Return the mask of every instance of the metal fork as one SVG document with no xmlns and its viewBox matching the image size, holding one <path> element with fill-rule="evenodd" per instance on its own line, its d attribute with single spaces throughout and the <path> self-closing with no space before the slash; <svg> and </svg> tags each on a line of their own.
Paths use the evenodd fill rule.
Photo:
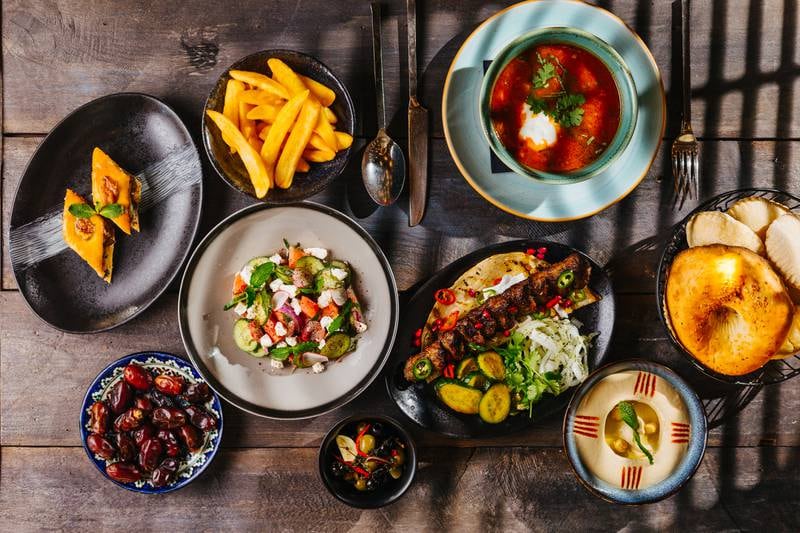
<svg viewBox="0 0 800 533">
<path fill-rule="evenodd" d="M 674 181 L 675 200 L 678 207 L 682 207 L 686 198 L 697 198 L 699 194 L 699 166 L 698 143 L 691 126 L 691 87 L 689 41 L 689 31 L 690 7 L 689 0 L 681 0 L 682 65 L 683 69 L 682 83 L 683 113 L 679 135 L 673 143 L 671 150 L 672 166 Z"/>
</svg>

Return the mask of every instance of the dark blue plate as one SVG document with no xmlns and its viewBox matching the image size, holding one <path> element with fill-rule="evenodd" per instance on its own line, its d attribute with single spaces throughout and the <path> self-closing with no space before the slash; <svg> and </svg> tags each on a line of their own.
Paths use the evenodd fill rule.
<svg viewBox="0 0 800 533">
<path fill-rule="evenodd" d="M 180 489 L 194 480 L 206 469 L 216 455 L 222 435 L 223 427 L 222 409 L 218 396 L 212 391 L 213 398 L 205 404 L 205 408 L 217 417 L 218 425 L 216 429 L 206 434 L 206 439 L 201 451 L 191 454 L 189 458 L 181 460 L 176 480 L 167 486 L 156 488 L 147 479 L 134 483 L 120 483 L 110 478 L 105 471 L 107 461 L 92 454 L 86 446 L 86 439 L 88 435 L 89 409 L 94 402 L 106 398 L 112 386 L 122 379 L 123 368 L 132 361 L 150 370 L 154 369 L 183 377 L 187 383 L 202 382 L 204 381 L 190 363 L 174 355 L 161 352 L 140 352 L 125 356 L 109 365 L 93 380 L 84 398 L 80 416 L 80 428 L 81 440 L 88 457 L 102 474 L 113 483 L 128 490 L 150 494 L 161 494 Z"/>
</svg>

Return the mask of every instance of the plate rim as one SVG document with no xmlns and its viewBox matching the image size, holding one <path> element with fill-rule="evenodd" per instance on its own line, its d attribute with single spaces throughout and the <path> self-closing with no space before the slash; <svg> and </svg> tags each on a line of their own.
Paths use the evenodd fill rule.
<svg viewBox="0 0 800 533">
<path fill-rule="evenodd" d="M 490 23 L 508 12 L 521 6 L 550 0 L 524 0 L 500 10 L 485 20 L 468 35 L 459 48 L 448 68 L 442 92 L 441 108 L 443 129 L 446 143 L 452 159 L 462 176 L 472 189 L 480 195 L 486 201 L 505 212 L 524 219 L 542 222 L 565 222 L 579 220 L 593 216 L 616 204 L 625 198 L 638 187 L 647 175 L 659 153 L 666 129 L 667 117 L 667 104 L 663 78 L 657 63 L 650 49 L 638 34 L 624 21 L 612 12 L 601 7 L 585 3 L 581 0 L 557 0 L 564 3 L 576 4 L 598 10 L 618 23 L 629 32 L 645 53 L 654 71 L 660 91 L 661 99 L 661 128 L 653 155 L 641 175 L 627 190 L 610 202 L 590 212 L 566 217 L 547 217 L 537 216 L 519 211 L 501 203 L 482 189 L 468 171 L 457 154 L 452 141 L 447 121 L 447 97 L 455 65 L 467 43 L 471 40 Z"/>
<path fill-rule="evenodd" d="M 258 202 L 245 207 L 226 217 L 211 229 L 196 247 L 187 263 L 181 280 L 177 305 L 178 322 L 181 339 L 190 361 L 201 376 L 218 395 L 236 408 L 259 417 L 276 420 L 299 420 L 310 419 L 323 415 L 347 404 L 362 394 L 381 374 L 392 353 L 399 326 L 399 295 L 394 274 L 389 262 L 379 245 L 366 230 L 345 214 L 331 207 L 319 203 L 303 200 L 305 201 L 274 205 Z M 381 350 L 383 355 L 373 364 L 371 372 L 352 388 L 339 397 L 316 407 L 295 411 L 291 411 L 262 407 L 242 399 L 223 385 L 209 372 L 188 332 L 188 324 L 186 320 L 186 311 L 189 285 L 197 263 L 210 244 L 226 229 L 235 222 L 259 211 L 286 208 L 310 209 L 338 219 L 359 234 L 375 254 L 389 283 L 390 303 L 390 331 Z"/>
<path fill-rule="evenodd" d="M 41 141 L 27 162 L 15 190 L 11 207 L 11 214 L 12 218 L 15 210 L 20 189 L 32 163 L 44 145 L 65 122 L 90 106 L 97 105 L 105 101 L 126 97 L 139 98 L 155 102 L 158 106 L 167 111 L 184 131 L 197 157 L 201 178 L 194 186 L 198 187 L 199 199 L 195 218 L 191 229 L 190 242 L 182 254 L 179 266 L 170 274 L 161 288 L 156 291 L 152 297 L 131 314 L 118 322 L 100 328 L 76 330 L 64 328 L 56 325 L 42 317 L 29 301 L 26 293 L 19 282 L 18 270 L 12 259 L 10 234 L 12 229 L 10 219 L 8 228 L 5 236 L 8 242 L 9 258 L 14 281 L 17 286 L 17 292 L 22 295 L 23 300 L 30 311 L 42 322 L 55 329 L 64 333 L 86 335 L 100 333 L 114 329 L 132 320 L 151 307 L 166 291 L 175 279 L 187 260 L 199 228 L 203 208 L 204 192 L 202 173 L 202 159 L 191 133 L 175 110 L 165 102 L 159 98 L 146 93 L 133 91 L 128 91 L 107 94 L 86 102 L 67 114 L 54 126 L 50 130 Z"/>
<path fill-rule="evenodd" d="M 473 251 L 453 261 L 435 272 L 421 285 L 417 288 L 407 301 L 406 307 L 438 276 L 451 268 L 454 264 L 462 262 L 473 266 L 482 260 L 498 253 L 506 253 L 499 250 L 506 247 L 521 246 L 526 246 L 533 243 L 547 246 L 553 244 L 566 247 L 588 259 L 594 268 L 599 268 L 608 282 L 610 290 L 610 301 L 614 312 L 612 324 L 608 336 L 608 343 L 600 358 L 598 369 L 607 364 L 614 333 L 616 329 L 616 297 L 613 280 L 608 274 L 603 266 L 586 253 L 569 244 L 541 239 L 514 239 L 491 244 Z M 391 373 L 386 373 L 384 380 L 387 393 L 401 413 L 414 424 L 418 427 L 430 432 L 450 438 L 471 440 L 499 438 L 533 428 L 538 423 L 538 419 L 528 418 L 527 423 L 514 428 L 509 431 L 468 435 L 464 433 L 458 433 L 447 431 L 441 431 L 422 424 L 407 414 L 394 397 L 393 377 Z M 572 396 L 566 399 L 563 408 L 567 408 Z M 556 412 L 545 415 L 543 419 L 554 417 Z M 571 388 L 571 395 L 578 389 L 579 385 Z"/>
</svg>

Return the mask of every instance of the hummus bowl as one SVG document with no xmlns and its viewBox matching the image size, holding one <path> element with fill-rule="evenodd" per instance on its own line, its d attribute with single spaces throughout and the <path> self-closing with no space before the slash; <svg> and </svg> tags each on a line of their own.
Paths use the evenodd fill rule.
<svg viewBox="0 0 800 533">
<path fill-rule="evenodd" d="M 695 474 L 704 454 L 707 437 L 707 422 L 702 403 L 686 382 L 665 366 L 642 360 L 629 360 L 604 366 L 593 372 L 574 394 L 565 416 L 563 426 L 564 447 L 575 474 L 586 489 L 606 501 L 625 504 L 639 504 L 656 502 L 677 492 Z"/>
</svg>

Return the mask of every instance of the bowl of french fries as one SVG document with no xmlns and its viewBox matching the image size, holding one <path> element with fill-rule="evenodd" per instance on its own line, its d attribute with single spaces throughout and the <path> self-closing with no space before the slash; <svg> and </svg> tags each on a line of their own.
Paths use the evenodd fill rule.
<svg viewBox="0 0 800 533">
<path fill-rule="evenodd" d="M 206 101 L 203 120 L 203 141 L 210 161 L 223 180 L 236 189 L 267 203 L 280 204 L 299 201 L 320 192 L 343 171 L 350 156 L 354 126 L 354 107 L 347 89 L 328 67 L 313 57 L 299 52 L 286 50 L 268 50 L 255 53 L 235 62 L 220 78 Z"/>
</svg>

